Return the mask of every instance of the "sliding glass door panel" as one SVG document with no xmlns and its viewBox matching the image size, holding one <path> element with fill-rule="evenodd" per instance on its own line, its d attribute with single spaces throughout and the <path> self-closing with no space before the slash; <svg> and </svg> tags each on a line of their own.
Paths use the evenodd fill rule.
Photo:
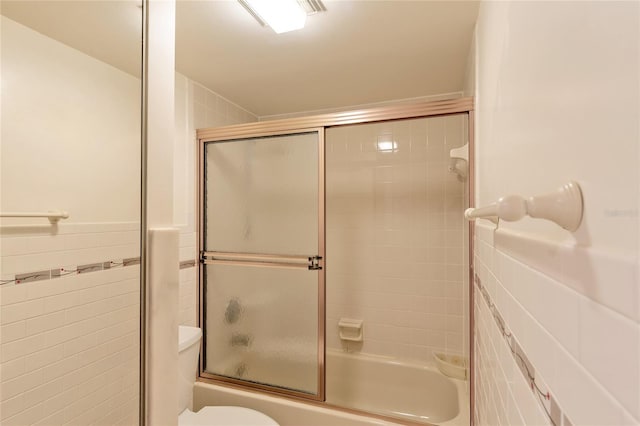
<svg viewBox="0 0 640 426">
<path fill-rule="evenodd" d="M 323 130 L 316 129 L 297 133 L 211 142 L 205 142 L 203 156 L 202 208 L 203 212 L 201 249 L 204 340 L 203 376 L 317 400 L 324 398 L 324 274 L 323 268 L 324 245 L 324 155 Z"/>
</svg>

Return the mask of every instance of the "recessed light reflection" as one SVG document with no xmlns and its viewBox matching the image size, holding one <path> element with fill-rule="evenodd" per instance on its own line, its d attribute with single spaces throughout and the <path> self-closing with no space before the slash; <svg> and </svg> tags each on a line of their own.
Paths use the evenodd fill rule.
<svg viewBox="0 0 640 426">
<path fill-rule="evenodd" d="M 398 147 L 396 142 L 394 141 L 380 141 L 380 139 L 377 143 L 377 147 L 378 151 L 383 152 L 396 152 Z"/>
</svg>

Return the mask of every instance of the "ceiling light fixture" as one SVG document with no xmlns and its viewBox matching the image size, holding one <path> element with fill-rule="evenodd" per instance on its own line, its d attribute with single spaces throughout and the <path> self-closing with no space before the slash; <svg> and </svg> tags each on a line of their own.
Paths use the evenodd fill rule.
<svg viewBox="0 0 640 426">
<path fill-rule="evenodd" d="M 305 24 L 307 15 L 327 10 L 320 0 L 238 0 L 261 25 L 268 25 L 278 34 L 303 28 Z"/>
</svg>

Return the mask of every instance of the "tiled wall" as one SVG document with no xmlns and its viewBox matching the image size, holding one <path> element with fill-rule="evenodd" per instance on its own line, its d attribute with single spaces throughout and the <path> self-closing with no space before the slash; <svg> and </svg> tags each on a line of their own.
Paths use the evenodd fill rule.
<svg viewBox="0 0 640 426">
<path fill-rule="evenodd" d="M 524 424 L 551 425 L 551 410 L 550 403 L 545 394 L 550 391 L 543 374 L 548 372 L 531 365 L 528 354 L 520 350 L 522 339 L 526 342 L 534 336 L 544 333 L 538 323 L 531 318 L 526 318 L 525 312 L 513 296 L 506 289 L 522 284 L 517 276 L 527 274 L 530 278 L 545 279 L 501 251 L 494 249 L 493 232 L 489 227 L 480 224 L 476 226 L 477 236 L 475 243 L 475 267 L 477 275 L 475 286 L 476 370 L 476 419 L 479 425 L 509 425 Z M 560 410 L 554 410 L 553 418 L 556 426 L 562 426 L 562 416 L 554 414 Z M 517 332 L 512 329 L 513 321 L 518 321 Z M 537 393 L 532 383 L 539 387 L 544 396 Z M 558 349 L 550 345 L 546 350 L 550 352 Z M 565 420 L 565 425 L 571 425 L 570 420 Z M 534 333 L 527 327 L 536 327 Z M 556 287 L 558 291 L 562 291 L 562 287 Z"/>
<path fill-rule="evenodd" d="M 568 425 L 636 425 L 640 423 L 640 308 L 638 285 L 640 180 L 638 176 L 639 101 L 640 43 L 638 36 L 640 5 L 636 2 L 482 2 L 476 32 L 477 205 L 485 205 L 511 192 L 525 196 L 547 193 L 572 179 L 582 187 L 584 210 L 581 227 L 573 234 L 548 221 L 528 218 L 512 223 L 502 222 L 497 232 L 489 222 L 479 221 L 476 228 L 475 271 L 480 279 L 475 291 L 476 327 L 476 420 L 479 425 L 541 424 Z M 520 357 L 526 360 L 535 384 L 543 391 L 539 398 L 533 390 L 531 381 L 522 371 Z"/>
<path fill-rule="evenodd" d="M 2 219 L 0 226 L 0 420 L 1 425 L 137 424 L 138 409 L 139 323 L 139 266 L 130 258 L 139 258 L 140 106 L 140 83 L 138 79 L 18 24 L 2 17 L 2 132 L 1 159 L 2 211 L 45 211 L 53 209 L 68 210 L 70 217 L 53 226 L 45 219 Z M 15 280 L 22 273 L 33 277 Z"/>
<path fill-rule="evenodd" d="M 570 260 L 576 253 L 571 249 L 516 236 L 506 231 L 494 231 L 493 226 L 479 223 L 476 228 L 475 267 L 481 286 L 476 286 L 476 303 L 477 418 L 480 425 L 513 424 L 585 424 L 610 425 L 637 424 L 639 385 L 639 344 L 637 316 L 633 319 L 595 301 L 577 288 L 570 288 L 562 278 L 567 275 L 579 277 L 585 283 L 591 280 L 593 271 L 583 269 Z M 598 271 L 608 271 L 623 283 L 633 283 L 635 261 L 594 255 L 591 260 Z M 526 359 L 531 373 L 543 393 L 549 392 L 555 408 L 551 410 L 552 401 L 538 398 L 520 369 L 521 363 L 512 353 L 508 343 L 514 348 L 518 346 L 522 357 Z M 541 263 L 532 265 L 529 257 L 536 254 Z M 550 261 L 555 257 L 563 262 L 563 267 Z M 503 337 L 501 327 L 515 341 Z M 480 288 L 485 288 L 489 301 L 482 294 Z M 617 287 L 616 292 L 624 292 L 623 287 Z M 492 316 L 497 313 L 500 319 L 496 321 Z M 560 417 L 569 419 L 561 423 Z"/>
<path fill-rule="evenodd" d="M 463 266 L 464 249 L 462 216 L 465 184 L 448 171 L 450 149 L 464 145 L 466 115 L 451 116 L 329 128 L 326 135 L 327 341 L 328 347 L 423 361 L 431 360 L 431 351 L 442 351 L 455 354 L 463 354 L 463 275 L 467 269 Z M 337 322 L 343 317 L 364 320 L 364 340 L 362 344 L 340 342 Z"/>
<path fill-rule="evenodd" d="M 1 328 L 0 335 L 0 422 L 5 425 L 48 424 L 137 424 L 139 345 L 139 265 L 123 266 L 123 259 L 139 257 L 139 229 L 136 223 L 111 224 L 59 225 L 55 236 L 44 232 L 26 235 L 2 235 L 2 280 L 10 280 L 18 273 L 34 271 L 58 271 L 62 276 L 33 282 L 7 283 L 0 287 Z M 76 273 L 78 265 L 108 262 L 108 268 Z"/>
<path fill-rule="evenodd" d="M 196 230 L 196 161 L 196 129 L 244 123 L 258 121 L 256 116 L 181 74 L 176 73 L 175 98 L 176 127 L 174 157 L 174 224 L 180 228 L 180 261 L 198 260 Z M 197 326 L 197 292 L 196 269 L 185 265 L 180 271 L 180 312 L 179 324 Z"/>
</svg>

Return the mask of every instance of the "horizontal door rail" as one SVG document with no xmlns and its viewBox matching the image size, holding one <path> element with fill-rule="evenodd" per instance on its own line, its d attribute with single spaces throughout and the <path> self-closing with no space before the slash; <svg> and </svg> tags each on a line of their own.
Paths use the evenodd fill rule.
<svg viewBox="0 0 640 426">
<path fill-rule="evenodd" d="M 303 270 L 311 269 L 308 264 L 298 263 L 289 263 L 281 262 L 277 263 L 263 262 L 241 261 L 219 260 L 202 260 L 205 265 L 211 264 L 212 265 L 225 265 L 238 266 L 261 267 L 277 268 L 298 269 L 305 269 Z"/>
<path fill-rule="evenodd" d="M 222 252 L 201 252 L 201 262 L 205 264 L 232 265 L 268 267 L 291 268 L 317 270 L 322 269 L 321 262 L 322 258 L 320 256 L 288 255 L 279 255 L 248 253 Z"/>
<path fill-rule="evenodd" d="M 227 252 L 209 251 L 202 252 L 202 259 L 231 260 L 252 260 L 264 262 L 289 262 L 294 263 L 298 262 L 307 263 L 310 256 L 302 255 L 277 255 L 271 254 L 249 253 Z"/>
</svg>

